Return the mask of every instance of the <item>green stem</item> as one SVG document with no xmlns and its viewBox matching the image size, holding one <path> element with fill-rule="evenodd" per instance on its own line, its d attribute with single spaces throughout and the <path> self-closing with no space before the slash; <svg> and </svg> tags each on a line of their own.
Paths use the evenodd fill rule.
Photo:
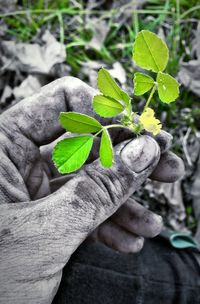
<svg viewBox="0 0 200 304">
<path fill-rule="evenodd" d="M 103 131 L 103 127 L 101 130 L 94 134 L 94 137 L 96 137 Z"/>
<path fill-rule="evenodd" d="M 103 11 L 97 10 L 81 10 L 68 8 L 64 9 L 63 8 L 61 9 L 31 9 L 14 11 L 6 13 L 0 14 L 0 18 L 4 18 L 12 16 L 21 15 L 25 15 L 28 13 L 27 12 L 31 14 L 42 14 L 57 13 L 57 11 L 59 11 L 63 14 L 75 15 L 79 14 L 80 15 L 91 15 L 96 14 L 101 15 L 105 14 L 104 18 L 105 18 L 107 14 L 112 16 L 116 14 L 119 10 L 120 9 L 113 9 L 109 11 L 109 14 L 108 13 L 108 11 L 102 10 Z M 138 10 L 134 10 L 135 13 L 140 14 L 156 14 L 160 15 L 161 14 L 174 15 L 174 12 L 172 12 L 168 10 L 144 10 L 140 9 Z M 199 8 L 199 6 L 197 6 L 185 12 L 188 14 L 192 11 Z M 184 13 L 181 17 L 185 15 Z M 120 8 L 121 11 L 121 6 Z"/>
<path fill-rule="evenodd" d="M 139 30 L 139 24 L 138 17 L 138 13 L 134 11 L 133 14 L 134 22 L 135 36 L 138 34 Z"/>
<path fill-rule="evenodd" d="M 195 6 L 189 9 L 179 16 L 180 19 L 184 19 L 188 14 L 192 13 L 192 12 L 200 9 L 200 5 L 196 5 L 198 6 Z"/>
<path fill-rule="evenodd" d="M 173 56 L 176 60 L 177 55 L 177 51 L 179 47 L 180 33 L 180 0 L 176 0 L 176 13 L 174 23 L 175 25 L 173 31 L 173 37 L 174 35 L 173 40 Z"/>
<path fill-rule="evenodd" d="M 155 83 L 154 86 L 153 86 L 147 101 L 144 108 L 143 112 L 146 110 L 149 105 L 154 94 L 156 90 L 157 86 Z"/>
<path fill-rule="evenodd" d="M 64 44 L 64 28 L 63 17 L 61 12 L 57 12 L 57 15 L 60 27 L 60 43 L 63 44 Z"/>
<path fill-rule="evenodd" d="M 132 111 L 131 101 L 129 105 L 129 106 L 126 107 L 126 111 L 127 115 L 128 116 L 131 121 L 132 119 L 132 115 L 131 117 Z"/>
<path fill-rule="evenodd" d="M 127 126 L 126 126 L 119 124 L 111 124 L 113 125 L 103 126 L 103 128 L 101 130 L 94 134 L 94 137 L 97 137 L 104 129 L 115 128 L 120 128 L 131 129 Z"/>
<path fill-rule="evenodd" d="M 179 27 L 180 21 L 180 0 L 176 0 L 176 22 L 178 27 Z"/>
<path fill-rule="evenodd" d="M 114 128 L 118 128 L 116 127 L 120 128 L 118 127 L 123 128 L 130 129 L 128 128 L 130 127 L 119 124 L 111 124 L 113 125 L 104 126 L 105 129 Z"/>
</svg>

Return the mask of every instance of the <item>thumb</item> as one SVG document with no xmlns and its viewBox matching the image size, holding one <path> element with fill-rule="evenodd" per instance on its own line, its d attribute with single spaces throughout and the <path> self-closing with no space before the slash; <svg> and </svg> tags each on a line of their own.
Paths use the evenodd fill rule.
<svg viewBox="0 0 200 304">
<path fill-rule="evenodd" d="M 57 191 L 50 196 L 51 200 L 62 202 L 66 207 L 67 212 L 66 216 L 73 238 L 71 242 L 75 241 L 74 246 L 79 245 L 87 236 L 95 228 L 109 217 L 134 193 L 153 171 L 159 161 L 160 153 L 159 147 L 155 140 L 146 135 L 138 138 L 121 144 L 115 148 L 115 164 L 110 168 L 105 168 L 100 165 L 99 160 L 94 161 L 93 163 L 86 166 L 72 179 Z M 77 240 L 74 233 L 77 233 Z"/>
</svg>

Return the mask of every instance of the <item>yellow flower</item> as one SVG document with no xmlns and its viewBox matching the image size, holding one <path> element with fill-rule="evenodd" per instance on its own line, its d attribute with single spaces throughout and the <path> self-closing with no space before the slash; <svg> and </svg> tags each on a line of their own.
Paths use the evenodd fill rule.
<svg viewBox="0 0 200 304">
<path fill-rule="evenodd" d="M 159 120 L 155 118 L 155 114 L 153 110 L 154 109 L 148 108 L 141 114 L 140 119 L 140 121 L 142 124 L 145 130 L 149 132 L 153 133 L 153 135 L 157 135 L 160 131 L 162 127 L 162 125 Z"/>
<path fill-rule="evenodd" d="M 142 124 L 146 122 L 148 120 L 152 120 L 150 119 L 154 118 L 154 116 L 155 114 L 153 109 L 149 108 L 148 108 L 141 114 L 140 119 L 140 121 Z"/>
</svg>

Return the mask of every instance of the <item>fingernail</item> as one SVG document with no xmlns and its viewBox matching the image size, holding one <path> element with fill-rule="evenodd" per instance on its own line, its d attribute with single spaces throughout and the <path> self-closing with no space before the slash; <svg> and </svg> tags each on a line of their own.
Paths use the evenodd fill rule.
<svg viewBox="0 0 200 304">
<path fill-rule="evenodd" d="M 132 170 L 137 173 L 138 173 L 146 169 L 157 159 L 158 159 L 160 151 L 158 145 L 154 139 L 146 135 L 137 138 L 128 143 L 121 151 L 121 158 L 124 163 Z"/>
<path fill-rule="evenodd" d="M 141 250 L 144 244 L 144 238 L 142 237 L 137 237 L 134 243 L 132 244 L 130 244 L 130 251 L 135 253 Z"/>
</svg>

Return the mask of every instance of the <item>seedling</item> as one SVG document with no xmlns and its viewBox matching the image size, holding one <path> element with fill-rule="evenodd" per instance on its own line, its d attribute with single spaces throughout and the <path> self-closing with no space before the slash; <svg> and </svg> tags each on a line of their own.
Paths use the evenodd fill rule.
<svg viewBox="0 0 200 304">
<path fill-rule="evenodd" d="M 93 109 L 100 117 L 109 118 L 117 116 L 116 121 L 118 123 L 104 126 L 97 120 L 87 115 L 75 112 L 61 112 L 59 118 L 62 127 L 68 131 L 81 135 L 64 139 L 57 143 L 54 149 L 52 159 L 59 172 L 63 174 L 72 172 L 78 170 L 86 161 L 89 155 L 93 145 L 95 137 L 101 136 L 101 139 L 99 152 L 101 165 L 104 167 L 111 167 L 113 163 L 113 151 L 112 142 L 109 134 L 108 129 L 118 127 L 127 128 L 137 135 L 141 134 L 145 130 L 155 135 L 159 133 L 162 127 L 161 123 L 155 116 L 154 110 L 149 106 L 153 96 L 157 90 L 160 101 L 168 104 L 176 100 L 179 94 L 179 85 L 175 78 L 164 72 L 168 62 L 169 56 L 169 51 L 164 41 L 155 34 L 146 30 L 139 32 L 133 45 L 133 58 L 136 64 L 141 68 L 155 72 L 155 79 L 146 74 L 138 72 L 134 73 L 134 94 L 137 96 L 142 95 L 150 91 L 150 93 L 140 117 L 137 113 L 137 120 L 136 113 L 132 111 L 131 98 L 126 92 L 121 89 L 106 69 L 101 68 L 98 74 L 97 82 L 100 93 L 93 98 Z"/>
</svg>

